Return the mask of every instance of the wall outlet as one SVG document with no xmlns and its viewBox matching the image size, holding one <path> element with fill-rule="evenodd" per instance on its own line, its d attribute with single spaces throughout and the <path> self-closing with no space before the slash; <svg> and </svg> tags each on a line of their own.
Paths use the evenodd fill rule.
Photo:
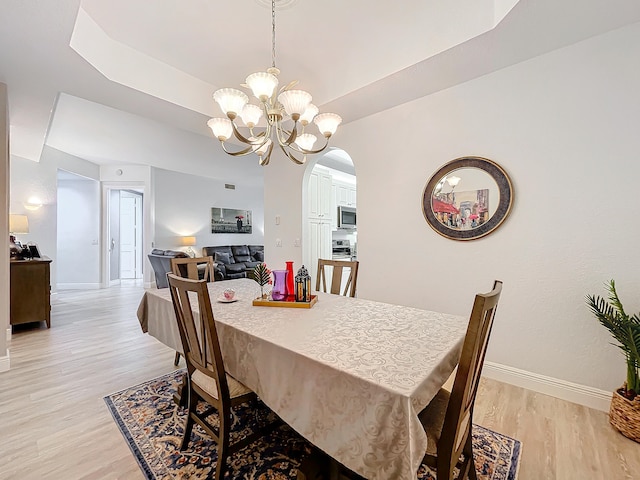
<svg viewBox="0 0 640 480">
<path fill-rule="evenodd" d="M 281 219 L 280 215 L 276 215 L 275 218 L 275 224 L 278 225 L 280 224 Z"/>
<path fill-rule="evenodd" d="M 282 247 L 282 240 L 280 239 L 276 239 L 276 247 Z"/>
<path fill-rule="evenodd" d="M 299 238 L 295 238 L 297 239 L 294 239 L 294 247 L 300 247 L 301 243 Z"/>
</svg>

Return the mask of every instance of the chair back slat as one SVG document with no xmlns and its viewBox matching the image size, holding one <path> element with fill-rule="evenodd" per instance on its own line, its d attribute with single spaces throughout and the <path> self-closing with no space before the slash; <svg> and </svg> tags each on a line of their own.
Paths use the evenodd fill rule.
<svg viewBox="0 0 640 480">
<path fill-rule="evenodd" d="M 229 400 L 229 393 L 223 360 L 213 314 L 210 297 L 206 281 L 186 279 L 171 273 L 167 276 L 176 318 L 178 325 L 188 371 L 191 376 L 196 369 L 214 379 L 217 385 L 220 401 Z M 194 312 L 194 299 L 198 309 Z"/>
<path fill-rule="evenodd" d="M 503 283 L 495 280 L 493 290 L 489 293 L 476 295 L 470 319 L 464 341 L 461 355 L 445 417 L 441 438 L 438 449 L 447 452 L 452 452 L 451 461 L 457 461 L 462 451 L 469 429 L 469 424 L 472 420 L 473 408 L 490 335 Z"/>
<path fill-rule="evenodd" d="M 356 293 L 357 277 L 359 261 L 352 261 L 332 260 L 318 259 L 318 269 L 316 281 L 316 291 L 320 291 L 327 292 L 326 279 L 327 274 L 325 266 L 333 268 L 329 293 L 346 296 L 354 297 Z M 342 291 L 342 279 L 344 268 L 349 269 L 349 275 L 345 283 L 344 289 Z"/>
<path fill-rule="evenodd" d="M 198 267 L 204 264 L 203 277 L 204 280 L 212 282 L 214 281 L 214 264 L 213 257 L 209 256 L 204 257 L 188 258 L 172 258 L 170 262 L 172 273 L 178 276 L 194 280 L 198 280 L 200 279 Z"/>
</svg>

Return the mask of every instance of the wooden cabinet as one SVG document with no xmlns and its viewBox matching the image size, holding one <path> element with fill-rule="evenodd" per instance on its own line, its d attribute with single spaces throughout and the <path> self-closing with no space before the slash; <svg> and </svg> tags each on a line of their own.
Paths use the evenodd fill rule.
<svg viewBox="0 0 640 480">
<path fill-rule="evenodd" d="M 50 325 L 50 258 L 43 257 L 39 259 L 25 260 L 10 260 L 10 324 L 13 325 L 25 323 L 45 321 L 49 329 Z"/>
</svg>

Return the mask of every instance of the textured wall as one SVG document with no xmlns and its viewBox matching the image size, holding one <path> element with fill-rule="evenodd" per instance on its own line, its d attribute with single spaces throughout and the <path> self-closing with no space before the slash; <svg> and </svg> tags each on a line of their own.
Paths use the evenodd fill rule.
<svg viewBox="0 0 640 480">
<path fill-rule="evenodd" d="M 361 297 L 466 315 L 470 312 L 474 293 L 488 290 L 496 277 L 506 282 L 487 360 L 535 373 L 610 391 L 623 382 L 625 372 L 623 358 L 611 344 L 608 334 L 589 313 L 583 300 L 586 293 L 603 293 L 603 281 L 616 277 L 622 297 L 631 311 L 640 311 L 640 284 L 638 250 L 640 231 L 637 215 L 637 180 L 640 176 L 638 121 L 640 98 L 640 27 L 639 23 L 545 55 L 347 125 L 340 129 L 333 144 L 346 150 L 355 162 L 358 190 L 358 223 L 359 293 Z M 426 224 L 421 210 L 422 190 L 433 172 L 447 161 L 465 155 L 485 156 L 501 164 L 510 175 L 515 188 L 515 204 L 510 217 L 493 235 L 471 242 L 457 242 L 440 237 Z M 266 217 L 287 206 L 293 219 L 298 208 L 298 189 L 284 191 L 277 186 L 302 181 L 300 170 L 289 173 L 274 170 L 265 175 Z M 271 246 L 274 238 L 267 221 L 266 242 Z M 301 228 L 287 233 L 292 238 Z"/>
</svg>

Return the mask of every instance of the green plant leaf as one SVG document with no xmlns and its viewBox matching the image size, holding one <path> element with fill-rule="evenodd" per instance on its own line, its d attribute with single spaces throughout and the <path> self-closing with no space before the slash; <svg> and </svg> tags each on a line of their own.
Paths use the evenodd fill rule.
<svg viewBox="0 0 640 480">
<path fill-rule="evenodd" d="M 586 295 L 586 302 L 591 311 L 597 319 L 611 334 L 618 343 L 614 345 L 623 351 L 627 364 L 627 388 L 640 393 L 640 314 L 627 315 L 617 293 L 614 279 L 605 284 L 609 293 L 608 300 L 594 295 Z"/>
</svg>

